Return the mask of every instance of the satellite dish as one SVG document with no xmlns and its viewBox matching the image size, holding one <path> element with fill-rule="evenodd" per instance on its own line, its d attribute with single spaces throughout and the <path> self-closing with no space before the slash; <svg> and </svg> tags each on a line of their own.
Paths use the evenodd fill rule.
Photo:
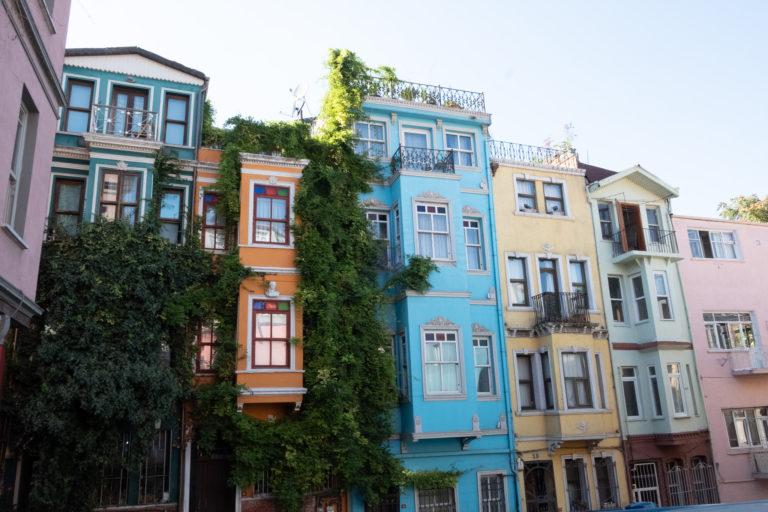
<svg viewBox="0 0 768 512">
<path fill-rule="evenodd" d="M 308 84 L 305 82 L 301 82 L 291 91 L 294 98 L 294 102 L 291 117 L 298 117 L 303 123 L 304 119 L 303 111 L 306 105 L 305 95 L 306 95 L 308 88 Z"/>
<path fill-rule="evenodd" d="M 308 89 L 308 84 L 305 82 L 301 82 L 303 83 L 298 84 L 292 91 L 294 98 L 299 99 L 303 99 Z"/>
</svg>

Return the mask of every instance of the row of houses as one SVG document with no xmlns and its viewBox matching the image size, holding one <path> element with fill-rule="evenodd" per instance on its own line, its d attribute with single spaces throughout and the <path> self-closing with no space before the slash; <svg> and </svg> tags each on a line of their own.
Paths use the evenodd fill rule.
<svg viewBox="0 0 768 512">
<path fill-rule="evenodd" d="M 381 164 L 382 173 L 359 202 L 383 248 L 379 271 L 394 272 L 412 255 L 428 256 L 438 267 L 427 293 L 408 291 L 393 297 L 386 316 L 400 397 L 390 450 L 408 470 L 459 471 L 457 486 L 437 489 L 399 488 L 382 497 L 378 511 L 617 510 L 636 500 L 675 505 L 765 498 L 768 493 L 768 406 L 759 395 L 766 368 L 761 341 L 768 328 L 761 292 L 763 239 L 768 233 L 763 225 L 672 215 L 671 203 L 679 190 L 639 165 L 618 173 L 583 163 L 573 149 L 529 146 L 490 139 L 484 94 L 402 81 L 376 89 L 363 101 L 366 118 L 355 123 L 356 150 Z M 143 217 L 146 199 L 162 193 L 162 235 L 179 244 L 192 215 L 200 218 L 203 248 L 218 253 L 237 247 L 243 264 L 265 276 L 244 281 L 238 299 L 238 406 L 244 414 L 267 420 L 300 410 L 304 393 L 301 343 L 302 316 L 293 299 L 299 282 L 292 231 L 293 203 L 306 161 L 275 155 L 241 154 L 241 213 L 235 241 L 229 239 L 217 207 L 218 150 L 199 146 L 208 78 L 202 73 L 139 48 L 67 49 L 60 85 L 64 98 L 45 177 L 25 161 L 34 125 L 23 94 L 10 165 L 3 166 L 0 182 L 10 188 L 28 172 L 37 184 L 22 199 L 36 220 L 16 229 L 7 212 L 18 199 L 4 194 L 3 273 L 43 238 L 43 216 L 51 229 L 73 232 L 79 224 L 101 217 L 133 222 Z M 181 423 L 158 426 L 157 439 L 140 472 L 107 474 L 99 506 L 124 510 L 273 510 L 268 479 L 247 489 L 228 488 L 225 460 L 200 452 Z M 361 497 L 330 482 L 305 502 L 317 511 L 365 510 Z M 183 170 L 162 190 L 152 190 L 153 154 L 163 147 L 177 152 Z M 199 381 L 209 379 L 216 348 L 215 325 L 200 326 L 196 370 Z M 3 475 L 5 499 L 18 503 L 21 468 L 9 452 Z M 24 323 L 3 295 L 8 344 Z M 27 291 L 27 320 L 37 311 Z M 11 274 L 30 281 L 36 270 Z"/>
</svg>

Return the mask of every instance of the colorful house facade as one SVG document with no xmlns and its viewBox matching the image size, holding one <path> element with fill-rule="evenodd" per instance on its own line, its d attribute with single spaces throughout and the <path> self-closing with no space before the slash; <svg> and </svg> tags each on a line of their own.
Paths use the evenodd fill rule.
<svg viewBox="0 0 768 512">
<path fill-rule="evenodd" d="M 380 83 L 364 100 L 363 109 L 368 118 L 355 123 L 357 151 L 381 163 L 381 178 L 372 184 L 372 192 L 359 198 L 376 236 L 384 247 L 380 264 L 383 274 L 399 268 L 410 255 L 429 256 L 439 269 L 429 277 L 432 288 L 424 294 L 408 290 L 392 298 L 391 308 L 384 313 L 391 335 L 401 398 L 395 416 L 396 437 L 389 442 L 391 451 L 409 471 L 433 470 L 458 472 L 457 486 L 429 489 L 406 486 L 382 498 L 383 510 L 514 510 L 518 504 L 515 464 L 508 400 L 507 363 L 497 288 L 498 274 L 494 233 L 493 203 L 485 142 L 490 121 L 482 94 L 408 82 Z M 363 510 L 363 504 L 353 496 L 351 510 Z"/>
<path fill-rule="evenodd" d="M 684 259 L 679 262 L 700 376 L 705 408 L 712 437 L 713 460 L 717 470 L 717 479 L 721 501 L 730 502 L 764 499 L 768 496 L 768 400 L 765 394 L 768 377 L 764 344 L 768 337 L 768 303 L 765 299 L 768 282 L 764 270 L 767 259 L 768 225 L 676 215 L 673 219 L 677 242 Z"/>
<path fill-rule="evenodd" d="M 119 219 L 132 224 L 143 218 L 152 197 L 161 194 L 161 234 L 172 243 L 183 243 L 193 207 L 194 178 L 197 171 L 196 157 L 202 124 L 202 112 L 208 81 L 203 73 L 137 47 L 66 50 L 62 80 L 65 104 L 56 134 L 52 163 L 50 167 L 47 233 L 51 238 L 74 232 L 81 223 L 93 221 L 101 217 L 111 220 Z M 181 485 L 180 474 L 188 471 L 179 442 L 183 414 L 178 414 L 174 420 L 158 424 L 155 439 L 139 470 L 125 473 L 118 458 L 105 469 L 104 484 L 98 498 L 98 507 L 127 509 L 152 506 L 152 510 L 176 510 L 189 488 Z M 153 190 L 153 167 L 158 150 L 178 158 L 182 172 L 170 178 L 162 190 Z"/>
<path fill-rule="evenodd" d="M 587 193 L 590 204 L 599 268 L 599 276 L 609 336 L 613 371 L 615 376 L 624 452 L 627 462 L 633 501 L 651 501 L 659 505 L 680 505 L 718 502 L 715 469 L 712 463 L 710 439 L 680 275 L 677 263 L 683 258 L 676 241 L 669 202 L 679 194 L 677 190 L 638 165 L 619 173 L 580 163 L 588 179 Z"/>
<path fill-rule="evenodd" d="M 589 203 L 585 191 L 584 171 L 577 166 L 575 151 L 491 141 L 489 147 L 492 172 L 499 259 L 506 341 L 512 391 L 510 395 L 523 506 L 524 511 L 553 510 L 571 511 L 621 509 L 629 502 L 627 484 L 603 304 Z"/>
</svg>

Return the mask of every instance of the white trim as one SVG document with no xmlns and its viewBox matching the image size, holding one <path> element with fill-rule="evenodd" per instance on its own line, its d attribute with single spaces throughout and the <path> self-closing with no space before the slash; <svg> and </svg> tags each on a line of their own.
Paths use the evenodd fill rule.
<svg viewBox="0 0 768 512">
<path fill-rule="evenodd" d="M 638 378 L 639 370 L 637 366 L 628 366 L 619 366 L 619 378 L 621 382 L 622 396 L 624 408 L 624 414 L 626 418 L 631 420 L 636 419 L 644 419 L 642 404 L 642 398 Z M 624 386 L 625 382 L 632 382 L 633 384 L 635 399 L 637 405 L 638 415 L 629 415 L 627 409 L 626 390 Z M 634 370 L 634 377 L 625 377 L 622 372 L 625 368 Z"/>
<path fill-rule="evenodd" d="M 187 441 L 184 451 L 184 460 L 183 465 L 184 469 L 183 478 L 183 483 L 182 498 L 183 502 L 182 507 L 182 512 L 189 512 L 191 476 L 191 451 L 192 441 Z"/>
<path fill-rule="evenodd" d="M 88 155 L 90 159 L 95 159 L 114 160 L 115 164 L 120 161 L 124 161 L 127 163 L 135 163 L 154 164 L 156 160 L 155 158 L 145 157 L 138 157 L 131 155 L 122 155 L 111 153 L 100 153 L 92 152 Z M 119 148 L 118 149 L 123 150 L 126 148 Z"/>
<path fill-rule="evenodd" d="M 561 391 L 563 399 L 563 409 L 570 411 L 600 411 L 599 404 L 597 404 L 596 385 L 596 374 L 594 368 L 594 361 L 592 355 L 592 350 L 588 348 L 572 346 L 570 347 L 561 347 L 557 349 L 558 359 L 560 367 L 560 377 Z M 587 376 L 589 379 L 589 389 L 591 396 L 592 407 L 573 407 L 569 408 L 567 401 L 567 393 L 565 384 L 566 378 L 564 374 L 564 367 L 562 357 L 564 353 L 583 353 L 587 361 Z"/>
<path fill-rule="evenodd" d="M 523 174 L 517 173 L 512 176 L 513 180 L 513 188 L 515 200 L 515 214 L 520 215 L 550 218 L 576 220 L 572 216 L 567 187 L 567 181 L 549 176 L 542 176 L 525 173 Z M 550 214 L 546 212 L 546 201 L 544 198 L 543 184 L 557 184 L 561 185 L 564 213 L 563 215 Z M 516 185 L 519 180 L 534 182 L 534 192 L 536 204 L 536 211 L 530 212 L 521 210 Z M 542 182 L 541 187 L 536 187 L 536 182 Z M 539 193 L 541 188 L 541 195 Z"/>
<path fill-rule="evenodd" d="M 448 134 L 458 136 L 456 137 L 466 136 L 470 138 L 472 147 L 470 152 L 472 156 L 473 165 L 469 166 L 465 166 L 454 162 L 454 166 L 456 170 L 476 171 L 479 170 L 479 149 L 477 143 L 477 134 L 473 131 L 464 131 L 459 128 L 451 128 L 443 127 L 442 133 L 443 135 L 443 147 L 446 153 L 452 149 L 447 146 L 447 138 Z M 463 153 L 467 153 L 467 151 L 458 149 L 456 154 L 458 155 L 457 160 L 461 161 L 459 156 Z"/>
<path fill-rule="evenodd" d="M 656 306 L 658 309 L 659 321 L 674 321 L 675 319 L 674 309 L 672 306 L 670 289 L 666 271 L 662 270 L 654 270 L 653 273 L 656 302 Z M 667 298 L 670 318 L 664 318 L 663 313 L 659 299 L 661 297 Z M 659 292 L 656 280 L 656 275 L 661 275 L 664 282 L 664 286 L 666 289 L 666 294 L 662 295 Z"/>
<path fill-rule="evenodd" d="M 412 101 L 373 96 L 364 96 L 364 103 L 376 104 L 399 108 L 421 110 L 446 114 L 450 114 L 471 119 L 476 119 L 482 122 L 490 123 L 491 115 L 481 111 L 458 109 L 451 107 L 421 103 L 417 103 Z"/>
<path fill-rule="evenodd" d="M 531 255 L 527 253 L 515 252 L 504 252 L 505 262 L 505 275 L 508 301 L 507 302 L 507 310 L 514 311 L 518 310 L 525 311 L 534 311 L 533 304 L 531 299 L 533 295 L 531 264 Z M 528 305 L 518 306 L 512 304 L 512 293 L 509 278 L 510 273 L 509 260 L 517 258 L 524 260 L 524 268 L 526 283 Z"/>
<path fill-rule="evenodd" d="M 299 274 L 298 270 L 294 267 L 270 267 L 252 266 L 248 266 L 249 269 L 256 272 L 263 272 L 268 275 L 278 275 L 280 274 L 295 275 Z M 239 247 L 254 247 L 250 246 L 241 244 Z"/>
<path fill-rule="evenodd" d="M 665 389 L 669 389 L 669 400 L 672 406 L 669 410 L 672 412 L 672 417 L 676 419 L 681 418 L 686 418 L 690 417 L 690 413 L 688 409 L 688 403 L 686 395 L 687 384 L 686 383 L 686 375 L 683 363 L 675 361 L 669 361 L 664 363 L 664 374 L 666 377 L 666 384 Z M 674 404 L 674 399 L 671 386 L 671 375 L 677 375 L 679 380 L 679 387 L 681 399 L 683 407 L 683 412 L 678 413 L 675 409 Z M 673 364 L 677 364 L 679 369 L 677 374 L 670 374 L 668 366 Z"/>
<path fill-rule="evenodd" d="M 572 280 L 570 274 L 570 263 L 584 263 L 584 278 L 586 283 L 589 311 L 596 311 L 598 308 L 595 298 L 595 292 L 593 284 L 593 277 L 591 267 L 591 258 L 587 256 L 577 255 L 566 255 L 568 277 L 569 291 L 573 292 L 572 285 Z"/>
<path fill-rule="evenodd" d="M 647 322 L 650 320 L 650 311 L 648 307 L 648 294 L 646 290 L 645 283 L 641 273 L 629 275 L 630 287 L 632 295 L 634 318 L 636 324 Z M 643 295 L 642 297 L 645 302 L 646 310 L 646 319 L 640 319 L 638 304 L 638 299 L 633 281 L 636 278 L 640 278 L 643 291 Z"/>
<path fill-rule="evenodd" d="M 290 319 L 289 348 L 289 363 L 288 368 L 282 370 L 295 370 L 296 355 L 295 357 L 296 344 L 290 343 L 290 339 L 296 337 L 295 328 L 295 306 L 293 296 L 280 295 L 277 297 L 268 297 L 262 294 L 248 294 L 247 303 L 248 308 L 246 348 L 246 367 L 249 373 L 271 373 L 280 369 L 276 368 L 254 368 L 252 364 L 253 325 L 253 302 L 259 300 L 281 301 L 289 303 Z"/>
<path fill-rule="evenodd" d="M 486 215 L 482 212 L 465 205 L 462 211 L 462 229 L 464 236 L 465 253 L 467 268 L 467 273 L 471 275 L 490 275 L 490 256 L 488 246 L 488 224 Z M 466 229 L 463 225 L 465 219 L 470 221 L 475 220 L 480 223 L 478 233 L 481 238 L 480 243 L 481 252 L 483 259 L 480 269 L 468 269 L 468 259 L 466 233 Z"/>
<path fill-rule="evenodd" d="M 487 476 L 497 476 L 501 477 L 503 487 L 504 507 L 502 510 L 510 510 L 511 508 L 509 502 L 507 483 L 508 473 L 509 469 L 500 469 L 494 470 L 485 470 L 477 471 L 476 475 L 478 494 L 477 492 L 478 500 L 478 511 L 483 511 L 482 482 L 482 477 Z"/>
<path fill-rule="evenodd" d="M 294 238 L 290 227 L 294 220 L 294 211 L 293 207 L 296 183 L 292 182 L 270 182 L 270 180 L 250 179 L 248 182 L 248 203 L 249 207 L 248 212 L 248 223 L 247 244 L 239 244 L 240 247 L 259 247 L 277 249 L 294 249 Z M 253 226 L 256 203 L 254 199 L 254 185 L 261 185 L 270 187 L 289 188 L 289 195 L 287 199 L 287 209 L 288 217 L 286 227 L 286 236 L 288 240 L 287 244 L 256 242 L 253 241 Z"/>
<path fill-rule="evenodd" d="M 370 116 L 364 119 L 358 120 L 353 123 L 353 132 L 354 130 L 354 123 L 365 123 L 369 124 L 373 123 L 382 124 L 384 127 L 384 155 L 379 158 L 368 157 L 369 160 L 379 162 L 389 162 L 394 151 L 390 149 L 391 130 L 392 124 L 387 116 Z M 352 140 L 357 140 L 354 136 Z M 372 139 L 364 139 L 369 141 Z"/>
<path fill-rule="evenodd" d="M 519 415 L 553 413 L 557 410 L 557 398 L 555 394 L 555 374 L 553 370 L 551 352 L 553 351 L 547 348 L 532 349 L 525 348 L 512 351 L 514 374 L 514 383 L 516 398 L 516 413 Z M 532 356 L 531 363 L 531 380 L 533 388 L 534 409 L 529 409 L 523 410 L 521 406 L 521 399 L 519 381 L 518 357 L 519 355 Z M 550 388 L 552 395 L 552 408 L 547 408 L 546 397 L 546 384 L 544 378 L 542 357 L 543 353 L 547 355 L 547 359 L 550 378 Z"/>
<path fill-rule="evenodd" d="M 565 287 L 563 279 L 562 258 L 560 254 L 544 253 L 535 253 L 536 266 L 536 270 L 538 277 L 537 281 L 539 294 L 544 293 L 542 284 L 540 267 L 539 262 L 542 260 L 547 260 L 554 261 L 556 275 L 557 281 L 556 285 L 559 292 L 565 291 Z"/>
<path fill-rule="evenodd" d="M 129 167 L 127 166 L 123 169 L 118 169 L 117 162 L 110 164 L 96 164 L 95 169 L 93 173 L 92 196 L 90 216 L 90 220 L 86 220 L 84 215 L 83 222 L 94 222 L 100 214 L 98 212 L 101 201 L 100 189 L 102 174 L 105 171 L 114 171 L 119 173 L 132 172 L 138 172 L 141 176 L 141 188 L 138 192 L 139 196 L 137 199 L 139 209 L 136 222 L 140 222 L 143 219 L 145 211 L 145 202 L 150 199 L 148 193 L 148 181 L 149 169 L 140 167 Z M 111 155 L 110 159 L 119 159 L 119 155 Z M 92 179 L 89 174 L 88 179 Z"/>
<path fill-rule="evenodd" d="M 15 231 L 13 227 L 7 224 L 3 223 L 0 226 L 10 237 L 10 238 L 24 250 L 29 249 L 29 247 L 20 235 Z"/>
<path fill-rule="evenodd" d="M 582 472 L 581 477 L 583 480 L 582 494 L 590 501 L 587 504 L 587 510 L 592 510 L 591 503 L 591 499 L 590 484 L 588 472 L 587 455 L 583 454 L 570 454 L 561 456 L 561 464 L 564 488 L 568 488 L 567 480 L 566 463 L 565 465 L 566 460 L 582 460 Z M 566 494 L 565 504 L 566 502 L 566 511 L 571 512 L 570 501 Z"/>
<path fill-rule="evenodd" d="M 464 349 L 463 344 L 462 328 L 446 319 L 438 317 L 419 326 L 419 331 L 421 350 L 422 395 L 424 401 L 465 400 L 467 396 L 465 370 L 463 356 Z M 431 392 L 427 390 L 426 361 L 426 344 L 425 333 L 434 331 L 453 331 L 456 335 L 455 345 L 456 343 L 457 361 L 456 365 L 457 373 L 457 391 L 439 392 Z"/>
<path fill-rule="evenodd" d="M 431 257 L 432 261 L 437 265 L 444 264 L 456 264 L 456 251 L 454 237 L 454 229 L 452 205 L 452 201 L 437 194 L 427 192 L 417 196 L 412 196 L 412 211 L 414 244 L 415 254 L 420 255 L 419 248 L 419 235 L 417 206 L 420 204 L 428 205 L 445 206 L 447 219 L 446 218 L 448 232 L 447 237 L 448 258 L 439 258 Z"/>
<path fill-rule="evenodd" d="M 434 132 L 436 128 L 435 124 L 410 122 L 402 123 L 399 123 L 399 140 L 401 146 L 412 147 L 410 146 L 406 146 L 404 136 L 406 132 L 415 133 L 420 133 L 426 135 L 427 149 L 432 149 L 434 146 Z"/>
<path fill-rule="evenodd" d="M 613 464 L 613 474 L 609 476 L 610 483 L 612 491 L 615 491 L 618 501 L 617 506 L 621 507 L 621 495 L 617 469 L 616 466 L 616 453 L 612 451 L 609 452 L 603 451 L 598 453 L 594 451 L 590 453 L 592 465 L 592 470 L 594 486 L 594 500 L 595 506 L 593 509 L 598 510 L 602 505 L 600 502 L 600 497 L 598 487 L 598 480 L 597 467 L 595 461 L 596 458 L 611 459 Z"/>
<path fill-rule="evenodd" d="M 606 277 L 606 290 L 608 291 L 607 300 L 606 320 L 609 320 L 608 313 L 610 311 L 610 321 L 617 326 L 630 326 L 628 311 L 626 302 L 627 297 L 625 292 L 626 288 L 623 281 L 624 275 L 608 274 Z M 613 318 L 613 299 L 610 290 L 610 281 L 611 277 L 617 279 L 619 286 L 619 291 L 621 295 L 621 308 L 624 321 L 622 322 L 618 321 Z"/>
<path fill-rule="evenodd" d="M 193 134 L 195 105 L 197 104 L 197 93 L 192 91 L 188 91 L 163 87 L 161 87 L 160 92 L 161 100 L 158 113 L 158 132 L 162 131 L 162 134 L 158 133 L 158 139 L 167 145 L 172 145 L 165 142 L 164 117 L 166 110 L 166 105 L 168 94 L 174 94 L 180 96 L 185 96 L 188 100 L 188 115 L 186 131 L 186 139 L 182 145 L 173 144 L 174 147 L 189 148 L 194 149 L 194 144 L 191 143 Z"/>
<path fill-rule="evenodd" d="M 475 387 L 476 395 L 478 400 L 494 400 L 500 398 L 500 390 L 499 369 L 498 360 L 496 356 L 496 338 L 495 333 L 487 329 L 476 331 L 473 326 L 472 338 L 473 360 L 472 375 L 475 382 Z M 474 370 L 477 364 L 474 351 L 474 340 L 475 336 L 479 339 L 487 339 L 489 343 L 488 350 L 490 368 L 492 375 L 493 391 L 480 393 L 477 389 L 477 383 L 474 377 Z"/>
</svg>

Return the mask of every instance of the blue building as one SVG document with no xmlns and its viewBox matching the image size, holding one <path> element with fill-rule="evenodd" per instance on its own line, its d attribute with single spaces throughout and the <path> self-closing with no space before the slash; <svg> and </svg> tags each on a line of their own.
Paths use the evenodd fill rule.
<svg viewBox="0 0 768 512">
<path fill-rule="evenodd" d="M 508 371 L 500 300 L 496 297 L 499 286 L 490 175 L 486 147 L 491 116 L 485 112 L 484 94 L 413 83 L 380 81 L 362 104 L 367 118 L 355 124 L 357 151 L 381 162 L 382 173 L 370 192 L 360 199 L 376 235 L 387 248 L 380 265 L 393 271 L 412 255 L 429 256 L 439 269 L 429 277 L 433 288 L 423 294 L 409 290 L 393 298 L 386 316 L 397 366 L 401 401 L 395 417 L 397 436 L 390 441 L 390 449 L 409 471 L 436 470 L 460 472 L 456 488 L 424 489 L 405 487 L 384 500 L 388 508 L 420 511 L 517 510 L 518 504 L 514 443 L 510 421 Z M 351 510 L 362 510 L 362 504 L 352 499 Z"/>
<path fill-rule="evenodd" d="M 144 216 L 154 194 L 163 193 L 161 208 L 161 234 L 173 243 L 181 243 L 193 209 L 194 182 L 199 164 L 196 159 L 202 128 L 202 116 L 208 80 L 203 73 L 137 47 L 66 50 L 62 80 L 66 101 L 55 138 L 51 172 L 48 217 L 48 234 L 55 237 L 64 232 L 74 233 L 80 223 L 93 221 L 100 217 L 136 222 Z M 127 472 L 120 465 L 121 450 L 130 450 L 130 435 L 115 451 L 115 462 L 105 469 L 102 488 L 98 498 L 99 509 L 117 507 L 121 510 L 146 509 L 147 504 L 154 506 L 151 510 L 176 510 L 189 494 L 189 486 L 180 484 L 181 473 L 189 480 L 189 441 L 180 439 L 182 430 L 179 417 L 174 420 L 156 424 L 156 435 L 150 450 L 140 467 Z M 153 166 L 157 150 L 180 159 L 181 171 L 167 181 L 162 190 L 153 190 Z M 187 448 L 183 458 L 181 446 Z"/>
</svg>

